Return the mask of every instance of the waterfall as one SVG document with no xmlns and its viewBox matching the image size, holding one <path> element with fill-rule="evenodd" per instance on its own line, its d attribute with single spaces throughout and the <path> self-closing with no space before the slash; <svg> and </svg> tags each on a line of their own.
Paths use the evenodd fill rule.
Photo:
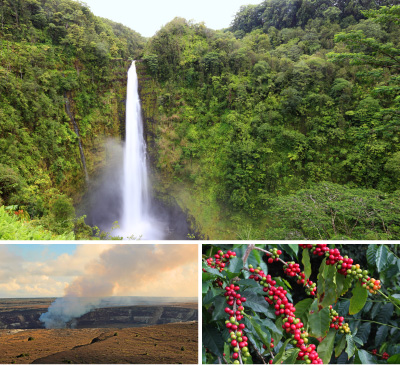
<svg viewBox="0 0 400 365">
<path fill-rule="evenodd" d="M 140 99 L 138 89 L 138 79 L 134 60 L 128 72 L 128 78 L 126 108 L 126 134 L 124 158 L 122 190 L 123 202 L 122 217 L 120 220 L 120 230 L 118 233 L 124 237 L 136 236 L 136 238 L 141 237 L 145 239 L 163 239 L 162 234 L 158 224 L 150 213 L 150 197 L 146 156 L 146 145 L 143 134 L 143 124 Z"/>
</svg>

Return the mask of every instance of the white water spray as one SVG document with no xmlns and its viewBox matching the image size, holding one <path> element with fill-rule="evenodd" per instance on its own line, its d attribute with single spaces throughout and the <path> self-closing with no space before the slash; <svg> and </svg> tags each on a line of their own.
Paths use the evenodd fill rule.
<svg viewBox="0 0 400 365">
<path fill-rule="evenodd" d="M 137 238 L 152 239 L 162 239 L 163 235 L 159 226 L 159 222 L 155 222 L 153 217 L 150 216 L 150 199 L 146 155 L 146 145 L 143 134 L 143 124 L 140 99 L 138 89 L 138 79 L 134 60 L 128 72 L 127 98 L 126 105 L 126 137 L 124 159 L 123 186 L 123 212 L 118 233 L 125 238 L 133 236 Z"/>
</svg>

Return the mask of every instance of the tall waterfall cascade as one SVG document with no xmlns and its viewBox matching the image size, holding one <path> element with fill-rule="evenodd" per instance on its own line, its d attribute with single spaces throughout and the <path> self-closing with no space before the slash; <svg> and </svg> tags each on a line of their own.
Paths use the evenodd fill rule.
<svg viewBox="0 0 400 365">
<path fill-rule="evenodd" d="M 128 72 L 127 96 L 126 105 L 126 135 L 124 157 L 122 189 L 123 208 L 118 234 L 125 238 L 130 237 L 155 240 L 163 238 L 162 230 L 158 223 L 150 213 L 150 195 L 147 166 L 146 153 L 146 145 L 143 133 L 143 125 L 141 105 L 138 88 L 138 79 L 134 60 Z"/>
</svg>

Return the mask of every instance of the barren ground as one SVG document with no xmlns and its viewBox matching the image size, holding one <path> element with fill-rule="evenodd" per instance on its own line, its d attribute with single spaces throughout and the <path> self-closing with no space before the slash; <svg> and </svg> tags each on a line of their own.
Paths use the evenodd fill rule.
<svg viewBox="0 0 400 365">
<path fill-rule="evenodd" d="M 0 330 L 0 364 L 44 363 L 61 364 L 65 363 L 80 364 L 106 363 L 159 364 L 187 364 L 198 363 L 198 322 L 187 322 L 185 323 L 174 323 L 147 327 L 115 329 L 110 328 L 104 329 L 100 328 L 82 329 L 43 329 L 21 330 Z M 28 340 L 31 336 L 34 340 Z"/>
</svg>

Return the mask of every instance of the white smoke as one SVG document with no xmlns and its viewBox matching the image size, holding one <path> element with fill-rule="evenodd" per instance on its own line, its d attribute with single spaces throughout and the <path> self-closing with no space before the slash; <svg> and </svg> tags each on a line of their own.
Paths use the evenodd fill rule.
<svg viewBox="0 0 400 365">
<path fill-rule="evenodd" d="M 101 298 L 90 298 L 68 297 L 63 297 L 55 300 L 50 306 L 47 312 L 42 314 L 39 319 L 45 324 L 45 328 L 66 328 L 68 323 L 74 319 L 79 317 L 84 314 L 89 312 L 98 306 L 101 301 Z M 74 327 L 73 323 L 70 327 Z"/>
<path fill-rule="evenodd" d="M 196 296 L 197 290 L 197 272 L 197 245 L 191 244 L 179 245 L 169 244 L 156 245 L 148 244 L 118 244 L 100 254 L 99 258 L 95 260 L 85 267 L 85 274 L 75 279 L 70 285 L 65 288 L 65 297 L 57 299 L 51 304 L 47 312 L 40 316 L 40 320 L 44 323 L 46 328 L 64 328 L 73 326 L 73 320 L 80 317 L 94 309 L 108 306 L 131 305 L 138 301 L 133 297 L 115 296 L 119 295 L 129 295 L 133 293 L 145 291 L 150 296 L 173 296 L 191 295 Z"/>
</svg>

